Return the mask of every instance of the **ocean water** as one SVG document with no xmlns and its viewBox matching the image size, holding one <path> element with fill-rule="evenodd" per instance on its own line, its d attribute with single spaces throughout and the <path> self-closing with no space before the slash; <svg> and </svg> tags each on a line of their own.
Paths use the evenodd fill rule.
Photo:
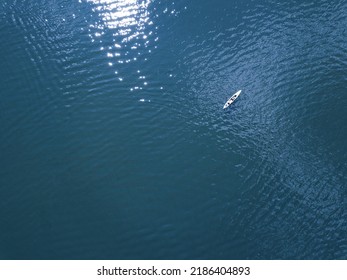
<svg viewBox="0 0 347 280">
<path fill-rule="evenodd" d="M 347 1 L 305 1 L 179 0 L 1 0 L 0 9 L 0 259 L 347 259 L 347 113 Z M 243 92 L 228 110 L 221 109 L 227 99 L 240 88 Z"/>
</svg>

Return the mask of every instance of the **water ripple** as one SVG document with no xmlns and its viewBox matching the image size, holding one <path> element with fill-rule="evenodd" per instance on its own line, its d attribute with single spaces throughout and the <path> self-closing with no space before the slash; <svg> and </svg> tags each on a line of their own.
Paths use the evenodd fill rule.
<svg viewBox="0 0 347 280">
<path fill-rule="evenodd" d="M 209 1 L 93 0 L 67 1 L 39 0 L 4 1 L 0 2 L 0 28 L 1 58 L 0 143 L 1 153 L 0 186 L 2 217 L 0 238 L 5 257 L 36 258 L 223 259 L 295 259 L 346 258 L 346 183 L 347 179 L 346 126 L 346 68 L 347 64 L 346 15 L 346 1 L 249 1 L 220 1 L 217 6 Z M 229 110 L 222 109 L 226 100 L 239 88 L 243 92 Z"/>
</svg>

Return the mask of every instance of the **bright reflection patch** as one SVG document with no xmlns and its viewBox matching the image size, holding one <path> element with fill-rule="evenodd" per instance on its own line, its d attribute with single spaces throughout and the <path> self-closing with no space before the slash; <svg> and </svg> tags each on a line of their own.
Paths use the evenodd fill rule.
<svg viewBox="0 0 347 280">
<path fill-rule="evenodd" d="M 150 84 L 148 81 L 145 81 L 145 75 L 128 72 L 131 70 L 127 66 L 128 63 L 135 63 L 139 66 L 135 71 L 141 67 L 148 59 L 153 50 L 157 48 L 158 37 L 156 37 L 156 32 L 157 28 L 153 26 L 148 8 L 152 0 L 85 0 L 86 2 L 91 3 L 93 12 L 97 14 L 98 20 L 89 25 L 89 32 L 92 42 L 96 42 L 101 44 L 100 50 L 104 50 L 106 56 L 109 61 L 108 66 L 114 68 L 114 72 L 117 76 L 119 81 L 128 81 L 127 76 L 137 75 L 138 77 L 130 89 L 131 91 L 140 90 Z"/>
<path fill-rule="evenodd" d="M 86 0 L 95 4 L 93 11 L 98 12 L 102 20 L 97 26 L 92 26 L 102 30 L 106 27 L 114 30 L 113 35 L 122 37 L 121 42 L 124 43 L 136 38 L 147 38 L 147 34 L 145 34 L 146 26 L 153 24 L 149 18 L 149 13 L 147 9 L 151 1 L 147 0 L 140 1 L 136 0 Z"/>
</svg>

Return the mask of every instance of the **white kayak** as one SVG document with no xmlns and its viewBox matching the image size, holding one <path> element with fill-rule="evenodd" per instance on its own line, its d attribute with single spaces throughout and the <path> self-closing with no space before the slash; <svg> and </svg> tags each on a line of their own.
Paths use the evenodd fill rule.
<svg viewBox="0 0 347 280">
<path fill-rule="evenodd" d="M 241 92 L 241 90 L 238 91 L 228 99 L 228 100 L 225 104 L 223 108 L 224 109 L 228 108 L 237 98 L 240 94 Z"/>
</svg>

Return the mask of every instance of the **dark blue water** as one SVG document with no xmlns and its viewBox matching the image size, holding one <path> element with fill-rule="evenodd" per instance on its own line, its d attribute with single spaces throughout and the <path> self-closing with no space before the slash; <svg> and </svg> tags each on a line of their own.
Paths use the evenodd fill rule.
<svg viewBox="0 0 347 280">
<path fill-rule="evenodd" d="M 347 2 L 343 0 L 329 1 L 235 1 L 77 0 L 1 0 L 0 8 L 0 259 L 347 259 L 347 113 Z M 223 111 L 224 102 L 240 88 L 243 92 L 230 109 Z"/>
</svg>

